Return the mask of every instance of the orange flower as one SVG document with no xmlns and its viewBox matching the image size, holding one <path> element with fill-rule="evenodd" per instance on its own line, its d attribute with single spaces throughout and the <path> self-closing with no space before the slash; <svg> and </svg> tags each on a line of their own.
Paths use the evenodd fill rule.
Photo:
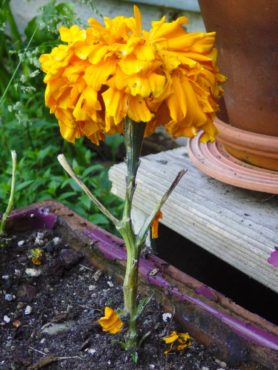
<svg viewBox="0 0 278 370">
<path fill-rule="evenodd" d="M 120 332 L 122 328 L 123 324 L 123 323 L 118 314 L 111 308 L 106 306 L 105 308 L 104 317 L 101 317 L 98 321 L 103 330 L 112 334 L 116 334 Z"/>
<path fill-rule="evenodd" d="M 167 355 L 171 352 L 184 350 L 190 346 L 191 346 L 192 340 L 192 339 L 188 333 L 177 333 L 176 331 L 172 331 L 169 336 L 167 336 L 161 339 L 165 342 L 165 343 L 170 345 L 170 347 L 163 353 Z"/>
<path fill-rule="evenodd" d="M 158 211 L 153 221 L 152 222 L 151 229 L 152 239 L 154 239 L 158 238 L 158 233 L 159 221 L 162 217 L 163 219 L 163 215 L 161 211 Z"/>
<path fill-rule="evenodd" d="M 146 135 L 152 134 L 158 125 L 163 125 L 172 136 L 194 136 L 199 129 L 204 129 L 203 140 L 213 139 L 215 132 L 213 121 L 215 112 L 218 108 L 217 99 L 223 91 L 219 85 L 225 78 L 219 74 L 216 64 L 215 33 L 190 33 L 182 26 L 188 23 L 187 17 L 180 17 L 172 22 L 166 22 L 165 17 L 153 23 L 149 31 L 142 30 L 140 9 L 134 6 L 134 17 L 129 18 L 121 16 L 111 19 L 104 17 L 104 26 L 94 19 L 88 19 L 89 27 L 84 30 L 75 25 L 69 28 L 61 27 L 60 32 L 61 39 L 65 44 L 57 46 L 48 54 L 41 55 L 40 60 L 42 68 L 46 75 L 44 80 L 46 84 L 45 103 L 58 120 L 62 136 L 71 143 L 81 136 L 86 136 L 96 144 L 107 135 L 123 131 L 123 121 L 128 118 L 136 122 L 147 122 Z"/>
</svg>

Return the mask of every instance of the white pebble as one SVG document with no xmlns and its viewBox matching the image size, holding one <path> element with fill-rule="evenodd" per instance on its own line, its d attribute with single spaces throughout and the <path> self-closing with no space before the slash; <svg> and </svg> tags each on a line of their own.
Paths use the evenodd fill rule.
<svg viewBox="0 0 278 370">
<path fill-rule="evenodd" d="M 218 359 L 215 359 L 215 362 L 222 368 L 226 368 L 227 366 L 227 364 L 225 362 Z M 222 369 L 217 369 L 220 370 Z"/>
<path fill-rule="evenodd" d="M 4 280 L 8 280 L 9 279 L 9 275 L 2 275 L 2 279 Z"/>
<path fill-rule="evenodd" d="M 102 271 L 100 270 L 98 270 L 94 273 L 93 278 L 95 281 L 98 281 L 101 275 L 102 275 Z"/>
<path fill-rule="evenodd" d="M 163 313 L 162 316 L 163 322 L 167 323 L 168 322 L 172 319 L 172 314 L 170 313 Z"/>
<path fill-rule="evenodd" d="M 27 275 L 31 277 L 37 277 L 41 275 L 42 271 L 40 269 L 30 268 L 26 268 L 25 272 L 26 274 Z"/>
<path fill-rule="evenodd" d="M 44 344 L 44 343 L 46 340 L 46 338 L 42 338 L 40 341 L 40 344 Z"/>
<path fill-rule="evenodd" d="M 151 364 L 149 365 L 150 369 L 155 369 L 155 365 L 153 364 Z"/>
<path fill-rule="evenodd" d="M 32 212 L 30 215 L 30 218 L 34 218 L 35 216 L 34 212 L 33 214 Z"/>
<path fill-rule="evenodd" d="M 15 298 L 15 296 L 11 294 L 7 294 L 9 293 L 5 294 L 4 299 L 5 297 L 5 300 L 10 302 L 14 300 Z"/>
<path fill-rule="evenodd" d="M 61 239 L 60 237 L 54 237 L 53 240 L 54 245 L 56 246 L 60 243 Z"/>
<path fill-rule="evenodd" d="M 89 285 L 88 288 L 89 291 L 91 291 L 95 289 L 97 287 L 94 285 Z"/>
<path fill-rule="evenodd" d="M 87 349 L 87 351 L 90 355 L 94 355 L 96 352 L 96 350 L 92 348 L 88 348 L 90 349 Z"/>
<path fill-rule="evenodd" d="M 20 276 L 21 272 L 19 269 L 16 269 L 14 270 L 15 276 Z"/>
<path fill-rule="evenodd" d="M 107 281 L 108 286 L 112 288 L 113 286 L 114 288 L 114 285 L 112 281 Z"/>
<path fill-rule="evenodd" d="M 37 245 L 43 245 L 44 242 L 43 241 L 44 233 L 38 232 L 35 239 L 34 244 Z"/>
<path fill-rule="evenodd" d="M 32 311 L 32 307 L 28 305 L 27 305 L 24 311 L 25 316 L 26 315 L 30 315 Z"/>
<path fill-rule="evenodd" d="M 17 244 L 18 246 L 19 247 L 20 247 L 24 245 L 25 241 L 24 240 L 20 240 L 20 242 L 19 240 Z"/>
<path fill-rule="evenodd" d="M 209 370 L 209 368 L 205 366 L 204 366 L 200 369 L 203 370 Z"/>
<path fill-rule="evenodd" d="M 11 320 L 9 316 L 5 315 L 4 314 L 3 321 L 6 323 L 10 323 Z"/>
</svg>

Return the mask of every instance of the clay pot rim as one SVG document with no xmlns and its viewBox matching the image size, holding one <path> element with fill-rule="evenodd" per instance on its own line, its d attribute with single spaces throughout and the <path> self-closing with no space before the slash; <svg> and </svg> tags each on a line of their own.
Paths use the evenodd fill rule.
<svg viewBox="0 0 278 370">
<path fill-rule="evenodd" d="M 256 133 L 240 129 L 231 125 L 226 123 L 217 117 L 214 122 L 218 132 L 217 137 L 222 143 L 230 145 L 234 147 L 249 149 L 253 150 L 255 152 L 260 151 L 260 152 L 264 151 L 266 157 L 268 152 L 273 157 L 278 158 L 278 137 Z"/>
</svg>

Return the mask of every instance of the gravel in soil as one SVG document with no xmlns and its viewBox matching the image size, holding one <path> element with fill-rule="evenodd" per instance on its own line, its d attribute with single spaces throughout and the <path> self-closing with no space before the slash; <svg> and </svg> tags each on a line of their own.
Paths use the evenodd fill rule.
<svg viewBox="0 0 278 370">
<path fill-rule="evenodd" d="M 175 322 L 154 299 L 147 305 L 139 323 L 142 333 L 150 332 L 138 354 L 138 361 L 136 365 L 133 356 L 122 349 L 120 345 L 122 334 L 113 335 L 102 332 L 97 320 L 102 316 L 104 307 L 108 306 L 118 309 L 122 309 L 122 288 L 113 279 L 88 264 L 83 255 L 71 249 L 55 232 L 42 230 L 27 234 L 22 234 L 0 239 L 1 250 L 0 279 L 0 370 L 21 369 L 37 370 L 42 368 L 49 369 L 87 370 L 92 369 L 149 369 L 160 370 L 164 369 L 205 370 L 230 369 L 225 362 L 213 357 L 206 348 L 193 339 L 191 346 L 185 350 L 164 355 L 167 345 L 161 340 L 173 330 L 182 331 Z"/>
</svg>

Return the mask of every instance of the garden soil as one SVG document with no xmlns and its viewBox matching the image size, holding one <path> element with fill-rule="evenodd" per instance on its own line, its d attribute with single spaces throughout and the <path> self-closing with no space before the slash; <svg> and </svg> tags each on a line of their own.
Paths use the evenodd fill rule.
<svg viewBox="0 0 278 370">
<path fill-rule="evenodd" d="M 174 330 L 181 332 L 182 330 L 154 299 L 147 305 L 138 323 L 143 333 L 151 332 L 138 352 L 138 359 L 136 364 L 136 356 L 123 350 L 120 343 L 123 339 L 123 333 L 113 335 L 103 332 L 97 321 L 103 314 L 104 307 L 109 306 L 115 309 L 122 309 L 122 287 L 111 277 L 104 274 L 88 263 L 83 255 L 70 248 L 55 232 L 46 230 L 0 238 L 1 249 L 0 254 L 0 370 L 20 369 L 36 370 L 40 369 L 95 370 L 118 369 L 116 370 L 147 369 L 161 370 L 165 369 L 204 370 L 231 369 L 226 363 L 212 356 L 205 347 L 193 339 L 190 347 L 182 351 L 165 354 L 167 347 L 162 338 Z M 35 256 L 31 249 L 43 250 L 42 256 Z"/>
</svg>

